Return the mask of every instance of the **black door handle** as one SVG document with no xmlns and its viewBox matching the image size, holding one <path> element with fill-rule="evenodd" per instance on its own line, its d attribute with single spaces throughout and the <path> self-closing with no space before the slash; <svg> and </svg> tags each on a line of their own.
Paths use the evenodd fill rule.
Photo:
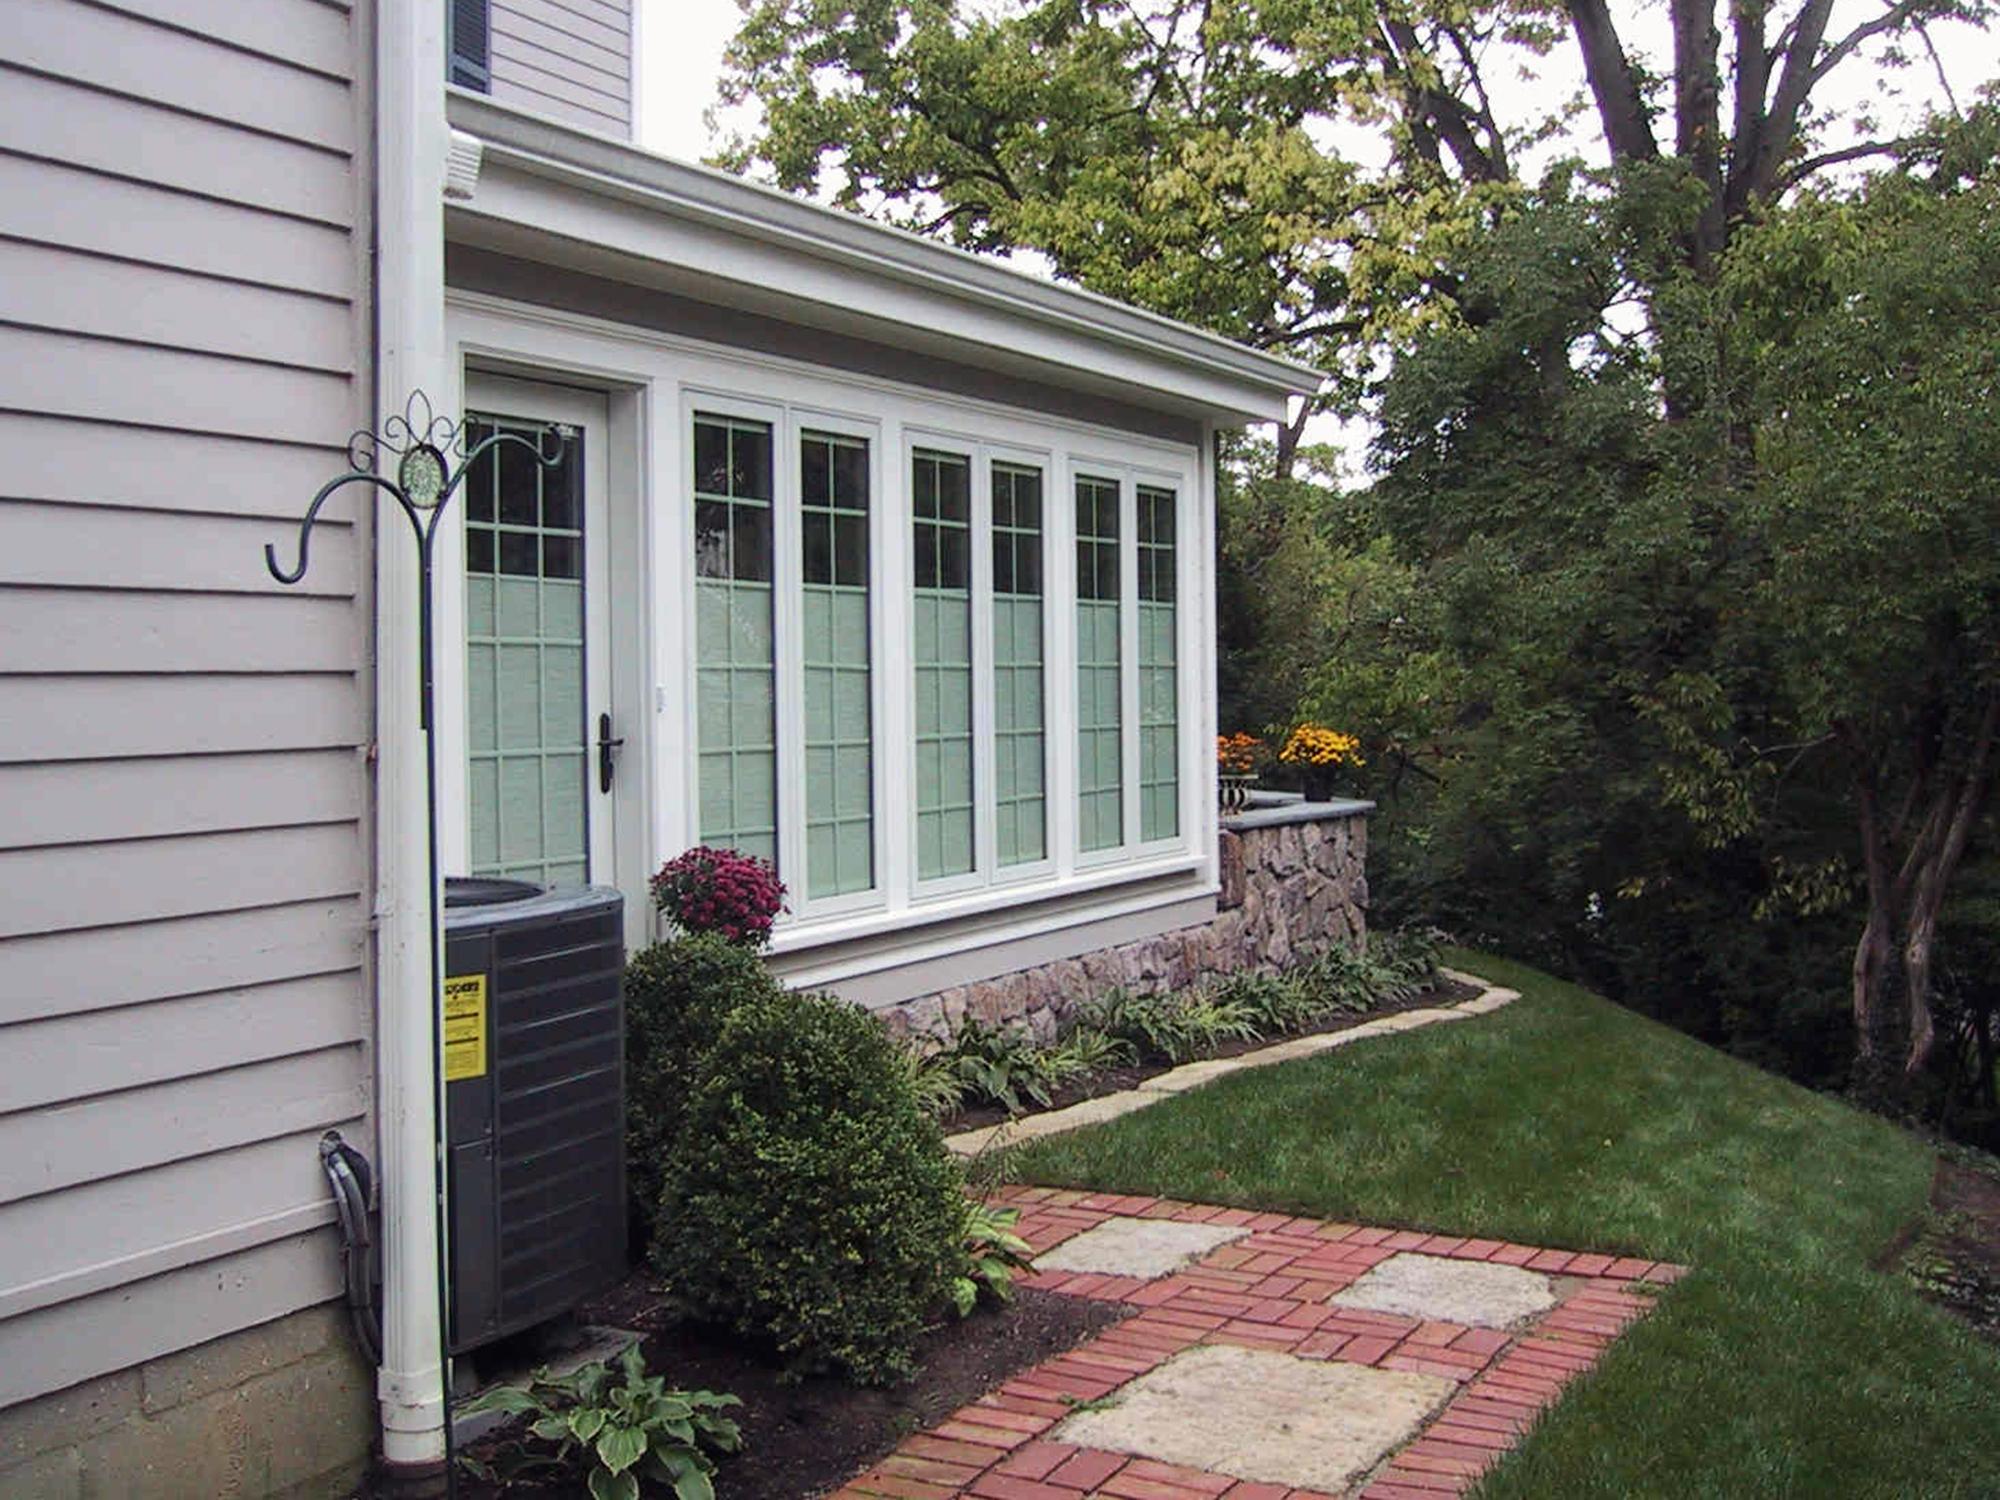
<svg viewBox="0 0 2000 1500">
<path fill-rule="evenodd" d="M 613 786 L 615 753 L 624 743 L 624 739 L 611 737 L 612 721 L 609 712 L 600 714 L 598 724 L 598 761 L 600 792 L 609 793 Z"/>
</svg>

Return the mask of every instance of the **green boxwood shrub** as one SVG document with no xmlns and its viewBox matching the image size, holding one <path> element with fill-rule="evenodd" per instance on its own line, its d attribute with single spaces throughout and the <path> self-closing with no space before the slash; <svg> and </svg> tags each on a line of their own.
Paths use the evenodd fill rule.
<svg viewBox="0 0 2000 1500">
<path fill-rule="evenodd" d="M 655 1228 L 653 1262 L 684 1311 L 762 1345 L 797 1373 L 832 1371 L 865 1383 L 884 1383 L 909 1374 L 916 1335 L 947 1303 L 954 1275 L 962 1269 L 966 1209 L 960 1171 L 914 1097 L 909 1069 L 880 1023 L 848 1003 L 823 995 L 787 995 L 753 1000 L 730 1015 L 701 1063 L 678 1148 L 668 1162 Z"/>
<path fill-rule="evenodd" d="M 663 1180 L 663 1167 L 678 1147 L 682 1123 L 701 1060 L 716 1041 L 728 1016 L 749 1003 L 782 995 L 782 989 L 755 953 L 709 933 L 658 943 L 631 957 L 625 972 L 627 1163 L 636 1244 L 646 1245 Z"/>
</svg>

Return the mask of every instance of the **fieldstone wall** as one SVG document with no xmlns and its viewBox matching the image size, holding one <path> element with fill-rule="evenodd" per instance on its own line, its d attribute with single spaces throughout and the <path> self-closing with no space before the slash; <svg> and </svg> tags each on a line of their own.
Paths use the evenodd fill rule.
<svg viewBox="0 0 2000 1500">
<path fill-rule="evenodd" d="M 14 1500 L 170 1500 L 186 1497 L 284 1497 L 289 1500 L 334 1500 L 355 1494 L 366 1476 L 375 1424 L 374 1374 L 357 1351 L 338 1306 L 310 1309 L 0 1410 L 0 1495 Z"/>
<path fill-rule="evenodd" d="M 1140 992 L 1188 987 L 1200 980 L 1242 970 L 1273 972 L 1336 943 L 1357 945 L 1365 939 L 1367 805 L 1342 808 L 1312 805 L 1260 810 L 1225 820 L 1220 837 L 1221 891 L 1217 916 L 1207 923 L 913 999 L 883 1013 L 896 1032 L 943 1036 L 968 1015 L 990 1024 L 1023 1020 L 1045 1037 L 1077 1003 L 1116 986 Z"/>
</svg>

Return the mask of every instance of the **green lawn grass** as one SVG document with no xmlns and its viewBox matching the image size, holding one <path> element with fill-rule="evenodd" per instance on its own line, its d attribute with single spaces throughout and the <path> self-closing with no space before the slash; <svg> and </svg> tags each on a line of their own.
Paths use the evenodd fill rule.
<svg viewBox="0 0 2000 1500">
<path fill-rule="evenodd" d="M 1487 1477 L 1482 1497 L 2000 1496 L 2000 1353 L 1921 1301 L 1903 1280 L 1869 1265 L 1924 1208 L 1934 1157 L 1921 1141 L 1879 1120 L 1757 1070 L 1581 990 L 1498 960 L 1454 954 L 1453 961 L 1522 991 L 1523 1000 L 1490 1017 L 1434 1027 L 1240 1075 L 1103 1126 L 1021 1148 L 1006 1165 L 1017 1180 L 1139 1193 L 1686 1262 L 1697 1268 L 1555 1407 L 1520 1449 Z"/>
</svg>

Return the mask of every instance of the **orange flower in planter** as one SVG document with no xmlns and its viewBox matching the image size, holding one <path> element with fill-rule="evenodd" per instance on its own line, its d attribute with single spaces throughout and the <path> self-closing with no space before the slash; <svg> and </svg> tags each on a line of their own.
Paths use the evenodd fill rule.
<svg viewBox="0 0 2000 1500">
<path fill-rule="evenodd" d="M 1300 725 L 1292 731 L 1278 757 L 1284 763 L 1320 768 L 1327 768 L 1345 764 L 1359 766 L 1366 763 L 1360 754 L 1358 737 L 1332 730 L 1319 724 L 1309 722 Z"/>
<path fill-rule="evenodd" d="M 1217 758 L 1220 771 L 1226 775 L 1248 775 L 1254 770 L 1257 759 L 1265 747 L 1262 739 L 1247 733 L 1239 732 L 1235 734 L 1217 737 Z"/>
</svg>

